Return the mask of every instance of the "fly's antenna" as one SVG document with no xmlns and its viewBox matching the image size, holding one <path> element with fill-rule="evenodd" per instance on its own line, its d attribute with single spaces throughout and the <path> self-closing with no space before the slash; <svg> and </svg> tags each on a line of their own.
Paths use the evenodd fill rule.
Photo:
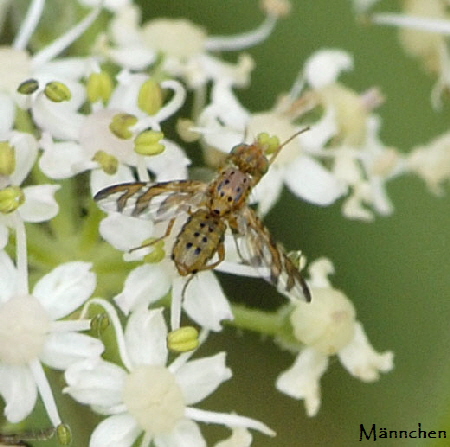
<svg viewBox="0 0 450 447">
<path fill-rule="evenodd" d="M 309 130 L 311 128 L 308 126 L 296 132 L 292 135 L 286 140 L 279 145 L 273 153 L 273 154 L 270 160 L 270 164 L 272 164 L 275 159 L 282 149 L 284 147 L 292 141 L 298 136 Z"/>
</svg>

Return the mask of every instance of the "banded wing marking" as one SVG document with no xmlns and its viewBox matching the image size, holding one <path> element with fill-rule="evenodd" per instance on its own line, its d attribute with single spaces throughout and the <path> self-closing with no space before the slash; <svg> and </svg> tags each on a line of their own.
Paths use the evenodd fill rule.
<svg viewBox="0 0 450 447">
<path fill-rule="evenodd" d="M 156 221 L 161 221 L 168 220 L 176 216 L 179 212 L 198 207 L 204 199 L 206 190 L 206 184 L 200 181 L 190 180 L 178 180 L 159 183 L 153 183 L 139 182 L 119 184 L 110 186 L 101 190 L 95 195 L 94 199 L 103 210 L 109 212 L 119 212 L 123 215 Z"/>
<path fill-rule="evenodd" d="M 281 244 L 277 243 L 272 237 L 269 231 L 253 210 L 249 207 L 245 207 L 240 214 L 238 218 L 238 231 L 234 233 L 239 255 L 243 263 L 251 266 L 257 270 L 261 277 L 276 287 L 279 292 L 284 294 L 289 298 L 302 299 L 308 302 L 311 301 L 311 293 L 309 287 L 298 268 L 289 257 Z"/>
</svg>

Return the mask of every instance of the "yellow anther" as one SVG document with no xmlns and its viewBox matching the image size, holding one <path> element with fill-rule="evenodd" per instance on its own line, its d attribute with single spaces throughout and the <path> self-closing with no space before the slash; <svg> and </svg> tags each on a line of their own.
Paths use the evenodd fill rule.
<svg viewBox="0 0 450 447">
<path fill-rule="evenodd" d="M 110 320 L 107 314 L 105 313 L 101 313 L 96 315 L 91 319 L 90 328 L 91 330 L 99 335 L 105 331 L 110 325 Z"/>
<path fill-rule="evenodd" d="M 191 129 L 194 125 L 194 121 L 187 119 L 179 119 L 176 125 L 176 129 L 180 137 L 185 141 L 189 143 L 192 142 L 199 140 L 199 139 L 201 135 L 197 132 L 191 130 Z"/>
<path fill-rule="evenodd" d="M 264 153 L 269 154 L 277 152 L 278 148 L 280 147 L 280 143 L 278 137 L 276 136 L 272 136 L 266 133 L 260 133 L 257 137 L 257 143 L 263 148 L 264 152 Z"/>
<path fill-rule="evenodd" d="M 10 176 L 14 172 L 16 164 L 14 148 L 6 141 L 0 141 L 0 175 L 6 176 Z"/>
<path fill-rule="evenodd" d="M 70 445 L 72 441 L 72 436 L 70 427 L 66 424 L 62 423 L 57 427 L 56 431 L 58 440 L 61 445 L 66 446 Z"/>
<path fill-rule="evenodd" d="M 139 92 L 138 99 L 138 105 L 140 109 L 150 115 L 153 115 L 159 111 L 162 105 L 162 91 L 158 83 L 153 80 L 154 79 L 150 79 L 143 83 Z"/>
<path fill-rule="evenodd" d="M 98 73 L 91 73 L 87 80 L 86 86 L 88 99 L 91 103 L 99 101 L 103 101 L 104 102 L 108 101 L 111 95 L 113 87 L 111 76 L 105 72 Z"/>
<path fill-rule="evenodd" d="M 101 167 L 104 172 L 111 175 L 116 173 L 118 168 L 119 163 L 116 157 L 104 151 L 100 150 L 93 156 L 93 161 L 96 161 Z"/>
<path fill-rule="evenodd" d="M 127 140 L 133 138 L 133 132 L 129 129 L 136 124 L 138 120 L 136 116 L 129 114 L 122 113 L 120 114 L 116 114 L 113 118 L 111 122 L 109 127 L 112 133 L 121 139 Z"/>
<path fill-rule="evenodd" d="M 4 189 L 0 191 L 0 212 L 5 213 L 5 214 L 10 213 L 14 211 L 21 205 L 25 202 L 25 196 L 22 190 L 17 186 L 9 186 Z"/>
<path fill-rule="evenodd" d="M 60 82 L 51 82 L 46 84 L 44 91 L 45 96 L 52 102 L 60 102 L 69 101 L 71 98 L 71 92 L 69 88 L 64 84 Z"/>
<path fill-rule="evenodd" d="M 157 155 L 161 153 L 165 150 L 165 146 L 159 142 L 164 138 L 164 133 L 150 130 L 143 132 L 136 137 L 135 142 L 135 152 L 141 155 Z"/>
<path fill-rule="evenodd" d="M 191 351 L 197 348 L 199 344 L 199 335 L 198 330 L 191 326 L 184 326 L 177 330 L 173 331 L 168 334 L 168 346 L 171 351 L 178 352 L 184 352 Z"/>
<path fill-rule="evenodd" d="M 152 245 L 153 250 L 148 254 L 144 257 L 144 261 L 150 263 L 156 263 L 160 262 L 165 258 L 166 254 L 165 250 L 164 249 L 164 241 L 161 240 Z"/>
<path fill-rule="evenodd" d="M 33 79 L 29 79 L 29 80 L 22 82 L 19 86 L 17 90 L 20 94 L 26 95 L 30 95 L 36 91 L 39 87 L 39 84 L 37 80 Z"/>
</svg>

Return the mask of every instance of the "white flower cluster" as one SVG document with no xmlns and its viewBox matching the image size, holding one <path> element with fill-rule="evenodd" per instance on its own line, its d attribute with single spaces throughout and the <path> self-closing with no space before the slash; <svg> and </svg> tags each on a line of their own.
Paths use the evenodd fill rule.
<svg viewBox="0 0 450 447">
<path fill-rule="evenodd" d="M 449 137 L 445 135 L 405 156 L 382 142 L 379 136 L 381 119 L 374 111 L 385 99 L 375 87 L 358 93 L 338 81 L 341 72 L 354 69 L 352 55 L 337 49 L 319 50 L 308 58 L 288 94 L 282 95 L 269 111 L 250 112 L 238 100 L 234 89 L 248 84 L 254 64 L 249 55 L 239 55 L 236 63 L 224 62 L 217 51 L 240 51 L 269 37 L 278 19 L 290 11 L 287 0 L 262 1 L 266 17 L 257 29 L 234 36 L 209 36 L 204 29 L 186 20 L 163 19 L 142 23 L 140 9 L 129 0 L 78 0 L 90 12 L 63 35 L 33 55 L 25 51 L 44 11 L 44 1 L 33 0 L 12 46 L 0 48 L 0 112 L 0 393 L 5 403 L 4 415 L 9 422 L 21 422 L 32 412 L 39 394 L 53 427 L 64 427 L 43 368 L 64 371 L 65 393 L 104 417 L 90 437 L 90 447 L 127 446 L 206 447 L 198 422 L 223 424 L 233 432 L 215 447 L 246 447 L 252 443 L 251 429 L 273 437 L 275 433 L 263 423 L 239 414 L 207 411 L 197 405 L 232 376 L 224 351 L 205 357 L 197 356 L 211 331 L 221 331 L 223 320 L 233 320 L 233 309 L 211 268 L 186 278 L 175 270 L 170 247 L 190 213 L 184 208 L 174 221 L 139 219 L 113 211 L 104 218 L 91 198 L 101 189 L 122 183 L 183 181 L 189 178 L 190 159 L 179 141 L 196 142 L 203 148 L 208 174 L 217 170 L 234 146 L 265 132 L 288 142 L 250 195 L 261 218 L 276 204 L 284 185 L 298 198 L 322 207 L 341 200 L 344 217 L 370 222 L 378 215 L 389 215 L 394 208 L 385 191 L 388 180 L 411 171 L 424 178 L 431 190 L 439 193 L 443 182 L 450 177 Z M 286 322 L 292 329 L 291 339 L 274 338 L 297 354 L 293 366 L 278 375 L 276 389 L 304 402 L 308 416 L 316 415 L 321 405 L 320 380 L 334 355 L 352 375 L 367 383 L 393 369 L 393 352 L 378 353 L 373 349 L 349 299 L 327 279 L 335 268 L 325 257 L 309 264 L 307 281 L 312 293 L 312 303 L 290 300 Z M 59 57 L 62 53 L 90 27 L 106 9 L 107 26 L 100 29 L 87 56 Z M 238 261 L 240 254 L 229 237 L 224 241 L 226 258 L 216 269 L 246 276 L 258 276 L 261 272 Z M 443 90 L 448 88 L 448 55 L 437 47 L 426 59 L 439 74 L 433 97 L 436 105 Z M 102 312 L 114 331 L 117 363 L 107 360 L 104 352 L 114 348 L 102 342 L 93 329 L 94 315 Z M 178 137 L 169 138 L 162 133 L 163 124 L 177 121 Z M 190 96 L 194 107 L 188 120 L 181 120 L 178 113 Z M 359 13 L 366 13 L 377 1 L 354 1 Z M 180 325 L 182 309 L 201 331 Z M 386 17 L 373 16 L 374 22 L 387 23 Z M 171 305 L 169 319 L 163 312 Z M 157 202 L 161 209 L 169 203 Z"/>
</svg>

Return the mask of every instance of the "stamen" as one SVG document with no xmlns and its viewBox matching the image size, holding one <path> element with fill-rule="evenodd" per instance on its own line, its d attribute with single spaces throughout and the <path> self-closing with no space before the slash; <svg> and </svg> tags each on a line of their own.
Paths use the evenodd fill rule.
<svg viewBox="0 0 450 447">
<path fill-rule="evenodd" d="M 423 31 L 433 32 L 448 35 L 450 34 L 450 21 L 443 19 L 434 19 L 425 17 L 413 16 L 391 13 L 379 13 L 371 16 L 370 19 L 372 23 L 380 25 L 389 25 L 412 28 Z"/>
<path fill-rule="evenodd" d="M 103 6 L 103 1 L 101 1 L 97 7 L 88 15 L 65 34 L 36 54 L 33 58 L 33 66 L 36 67 L 48 62 L 65 50 L 88 29 L 98 16 Z"/>
<path fill-rule="evenodd" d="M 18 34 L 15 38 L 12 47 L 16 50 L 25 50 L 32 34 L 33 34 L 40 19 L 45 5 L 45 0 L 33 0 L 33 2 L 29 8 L 27 12 L 26 16 L 21 26 Z"/>
<path fill-rule="evenodd" d="M 255 30 L 237 35 L 233 37 L 221 36 L 207 38 L 205 45 L 206 50 L 211 51 L 237 51 L 245 49 L 260 43 L 269 37 L 275 26 L 278 18 L 274 16 L 267 16 L 263 23 Z"/>
</svg>

